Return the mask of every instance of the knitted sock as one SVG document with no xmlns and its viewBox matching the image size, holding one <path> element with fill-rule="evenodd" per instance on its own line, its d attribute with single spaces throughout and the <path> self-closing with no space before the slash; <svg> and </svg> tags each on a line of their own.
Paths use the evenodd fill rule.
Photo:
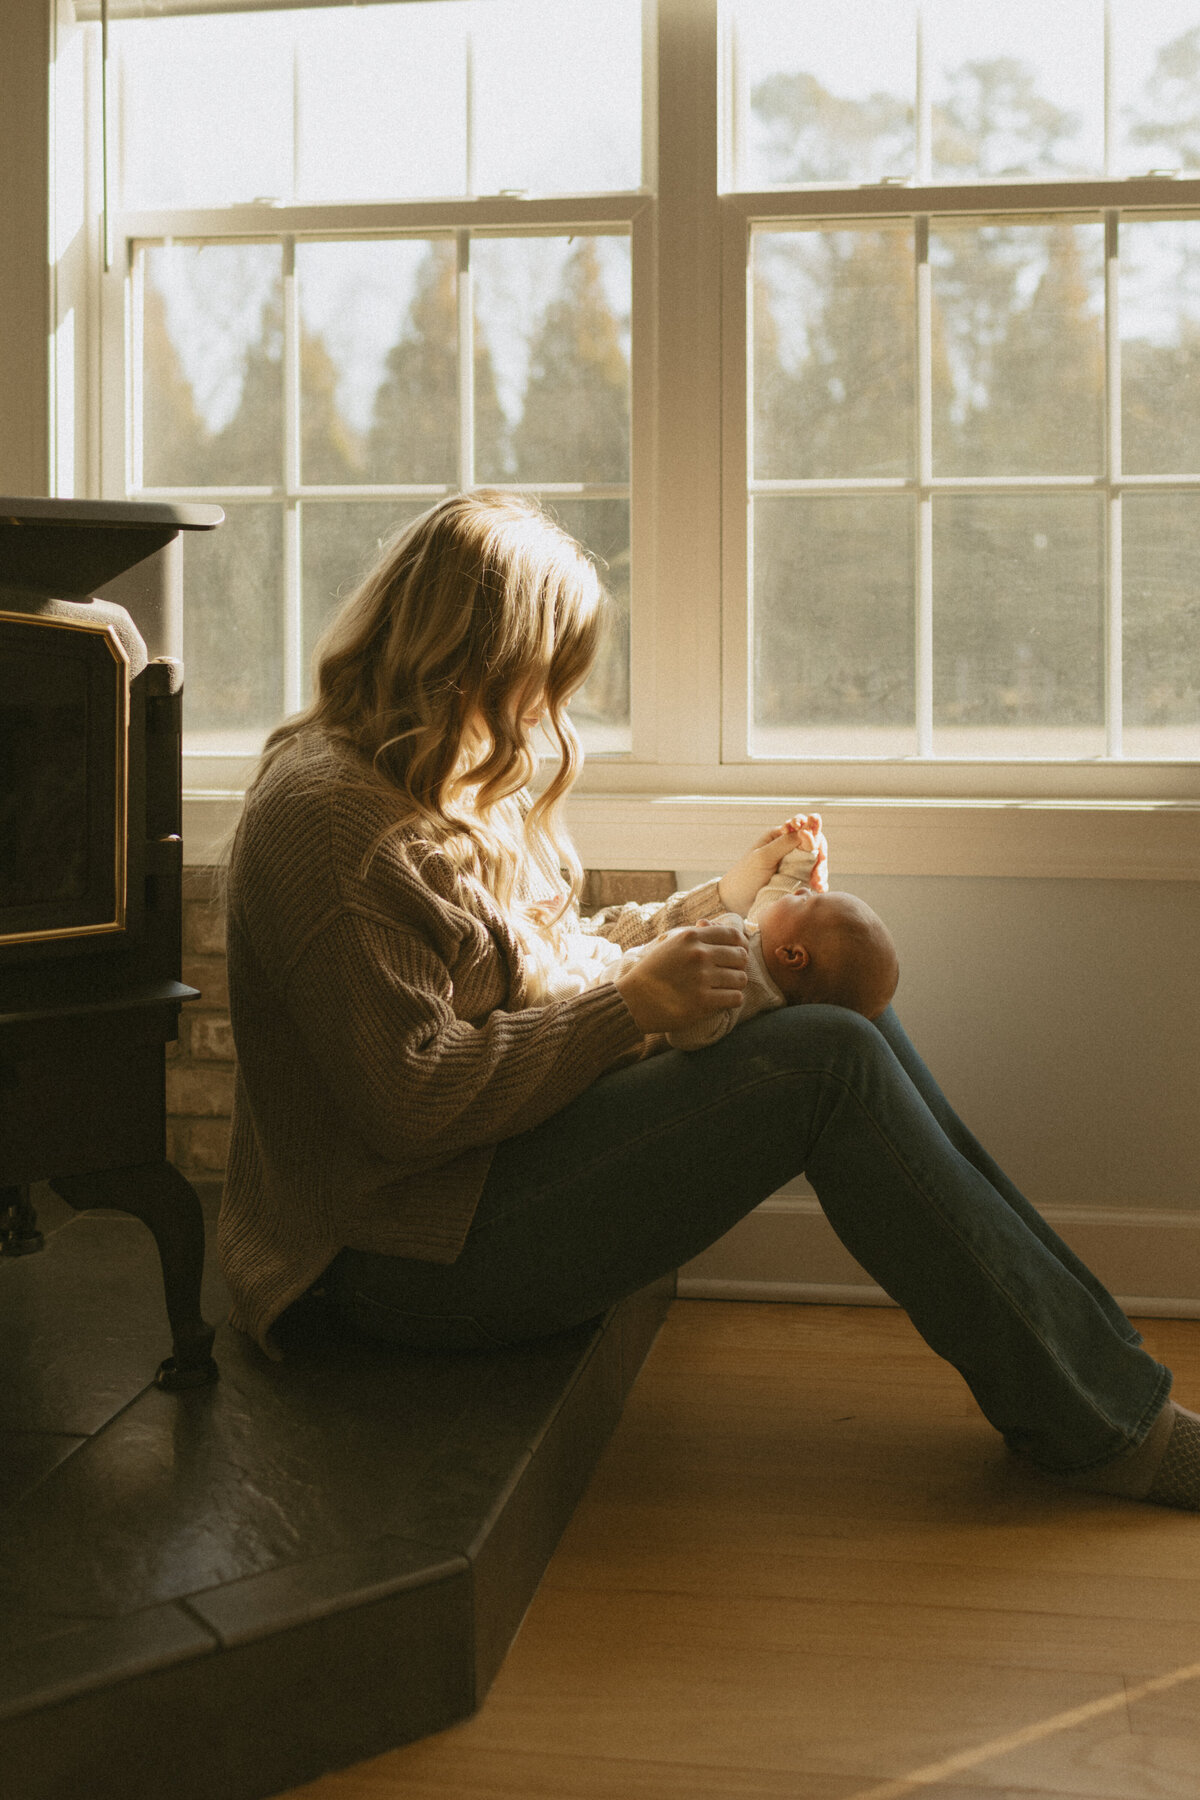
<svg viewBox="0 0 1200 1800">
<path fill-rule="evenodd" d="M 1200 1511 L 1200 1416 L 1168 1400 L 1156 1418 L 1143 1442 L 1134 1450 L 1096 1469 L 1068 1478 L 1069 1484 L 1091 1491 L 1108 1493 L 1187 1510 Z"/>
<path fill-rule="evenodd" d="M 1174 1425 L 1164 1454 L 1145 1497 L 1155 1503 L 1187 1510 L 1200 1511 L 1200 1415 L 1174 1405 Z"/>
</svg>

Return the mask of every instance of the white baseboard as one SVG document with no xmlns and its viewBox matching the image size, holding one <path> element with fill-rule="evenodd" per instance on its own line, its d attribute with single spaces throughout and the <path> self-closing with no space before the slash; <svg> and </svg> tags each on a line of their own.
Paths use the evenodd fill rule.
<svg viewBox="0 0 1200 1800">
<path fill-rule="evenodd" d="M 838 1241 L 811 1192 L 783 1191 L 767 1200 L 723 1238 L 679 1271 L 679 1297 L 828 1304 L 881 1305 L 892 1304 Z M 1200 1318 L 1200 1214 L 1152 1208 L 1063 1207 L 1045 1210 L 1045 1219 L 1116 1295 L 1124 1310 L 1132 1316 Z"/>
</svg>

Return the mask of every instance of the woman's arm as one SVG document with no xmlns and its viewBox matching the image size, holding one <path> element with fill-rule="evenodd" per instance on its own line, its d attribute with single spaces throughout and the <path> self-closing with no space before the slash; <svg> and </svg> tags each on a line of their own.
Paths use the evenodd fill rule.
<svg viewBox="0 0 1200 1800">
<path fill-rule="evenodd" d="M 644 1033 L 614 986 L 607 985 L 563 1001 L 514 1013 L 497 1008 L 473 1023 L 456 1015 L 450 970 L 421 933 L 347 909 L 334 916 L 308 944 L 289 971 L 282 997 L 306 1051 L 356 1132 L 375 1154 L 417 1170 L 432 1167 L 473 1147 L 515 1135 L 552 1115 L 640 1042 Z"/>
</svg>

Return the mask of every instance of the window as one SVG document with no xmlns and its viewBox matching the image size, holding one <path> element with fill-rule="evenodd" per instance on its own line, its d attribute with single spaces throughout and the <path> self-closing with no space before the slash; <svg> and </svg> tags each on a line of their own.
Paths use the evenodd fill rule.
<svg viewBox="0 0 1200 1800">
<path fill-rule="evenodd" d="M 377 543 L 444 492 L 485 480 L 538 492 L 603 563 L 616 602 L 609 644 L 575 712 L 590 755 L 581 794 L 1168 796 L 1195 794 L 1200 732 L 1200 29 L 1186 0 L 1006 0 L 589 0 L 393 0 L 295 7 L 174 0 L 163 18 L 113 0 L 108 79 L 111 272 L 104 283 L 104 492 L 218 499 L 229 523 L 187 556 L 188 767 L 194 787 L 233 788 L 270 724 L 305 700 L 313 640 Z"/>
<path fill-rule="evenodd" d="M 123 305 L 129 326 L 122 485 L 128 495 L 218 500 L 227 523 L 188 560 L 184 652 L 188 674 L 187 751 L 214 766 L 251 757 L 275 722 L 308 702 L 311 652 L 323 626 L 380 544 L 443 494 L 484 482 L 534 491 L 599 560 L 613 603 L 599 663 L 572 710 L 592 754 L 630 750 L 631 358 L 635 220 L 642 209 L 641 0 L 562 8 L 550 20 L 529 0 L 399 3 L 117 19 L 110 28 L 109 90 L 116 99 L 109 168 L 126 252 Z"/>
<path fill-rule="evenodd" d="M 727 506 L 727 740 L 743 758 L 1089 761 L 1198 758 L 1200 745 L 1200 216 L 1164 200 L 1180 173 L 1200 170 L 1200 29 L 1186 7 L 1111 7 L 1076 0 L 1052 10 L 879 0 L 800 6 L 744 0 L 731 11 L 730 60 L 734 73 L 727 269 L 738 259 L 747 276 L 727 293 L 726 343 L 746 342 L 744 426 L 726 448 L 743 500 Z"/>
</svg>

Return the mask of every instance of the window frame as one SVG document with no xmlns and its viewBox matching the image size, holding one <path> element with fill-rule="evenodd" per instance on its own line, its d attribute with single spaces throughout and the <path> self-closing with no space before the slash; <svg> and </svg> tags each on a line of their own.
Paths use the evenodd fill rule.
<svg viewBox="0 0 1200 1800">
<path fill-rule="evenodd" d="M 800 786 L 810 792 L 968 796 L 1006 791 L 1031 797 L 1200 797 L 1200 761 L 1147 759 L 1110 754 L 1114 716 L 1120 729 L 1120 498 L 1126 492 L 1190 490 L 1200 497 L 1200 474 L 1171 477 L 1124 475 L 1119 470 L 1119 330 L 1115 304 L 1117 221 L 1200 216 L 1200 178 L 921 186 L 887 184 L 859 188 L 783 189 L 725 195 L 720 199 L 723 220 L 724 361 L 723 602 L 723 761 L 727 767 L 804 771 Z M 750 501 L 757 494 L 784 487 L 813 493 L 852 493 L 871 489 L 910 494 L 917 500 L 917 569 L 913 587 L 918 703 L 928 732 L 932 618 L 929 584 L 930 506 L 936 493 L 1091 492 L 1104 496 L 1107 612 L 1104 631 L 1108 733 L 1105 755 L 1072 760 L 937 757 L 927 750 L 901 758 L 811 757 L 803 760 L 753 756 L 750 751 Z M 916 368 L 928 360 L 921 355 L 930 310 L 929 227 L 947 219 L 982 223 L 1043 215 L 1103 221 L 1105 228 L 1106 346 L 1108 394 L 1118 394 L 1118 407 L 1106 409 L 1106 468 L 1098 476 L 1037 479 L 933 476 L 927 444 L 918 446 L 914 475 L 884 483 L 809 480 L 795 483 L 756 482 L 750 477 L 750 244 L 756 225 L 853 225 L 911 220 L 916 240 Z"/>
</svg>

